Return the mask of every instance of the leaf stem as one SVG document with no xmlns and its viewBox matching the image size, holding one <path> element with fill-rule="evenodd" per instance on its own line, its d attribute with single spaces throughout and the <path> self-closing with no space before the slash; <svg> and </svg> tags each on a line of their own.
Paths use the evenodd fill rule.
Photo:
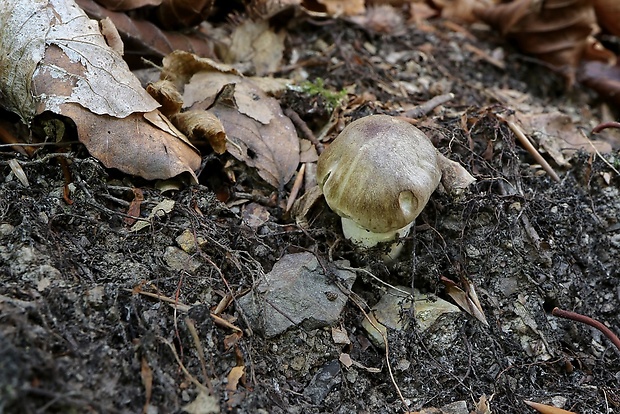
<svg viewBox="0 0 620 414">
<path fill-rule="evenodd" d="M 595 328 L 602 332 L 618 349 L 620 352 L 620 340 L 617 335 L 612 332 L 609 328 L 602 323 L 594 319 L 584 315 L 574 312 L 565 310 L 555 307 L 552 311 L 552 315 L 563 318 L 568 319 L 586 324 Z"/>
</svg>

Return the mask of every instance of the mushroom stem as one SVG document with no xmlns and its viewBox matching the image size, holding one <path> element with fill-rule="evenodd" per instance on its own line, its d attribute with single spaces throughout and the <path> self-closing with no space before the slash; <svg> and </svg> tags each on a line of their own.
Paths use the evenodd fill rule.
<svg viewBox="0 0 620 414">
<path fill-rule="evenodd" d="M 383 233 L 375 233 L 370 231 L 359 225 L 352 220 L 342 217 L 341 219 L 343 232 L 344 236 L 358 246 L 367 247 L 373 247 L 382 242 L 395 241 L 390 247 L 390 250 L 387 254 L 387 258 L 394 259 L 398 256 L 402 249 L 403 244 L 393 240 L 396 238 L 406 237 L 409 233 L 412 226 L 413 222 L 399 229 Z"/>
</svg>

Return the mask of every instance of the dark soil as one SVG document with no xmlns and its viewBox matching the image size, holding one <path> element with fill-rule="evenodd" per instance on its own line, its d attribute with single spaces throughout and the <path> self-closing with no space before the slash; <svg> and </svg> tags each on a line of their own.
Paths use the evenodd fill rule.
<svg viewBox="0 0 620 414">
<path fill-rule="evenodd" d="M 324 206 L 309 229 L 302 230 L 273 203 L 266 203 L 270 222 L 254 230 L 242 222 L 243 205 L 229 207 L 216 199 L 214 175 L 224 176 L 218 161 L 210 163 L 200 185 L 162 194 L 150 183 L 107 170 L 77 147 L 70 155 L 70 205 L 63 198 L 64 175 L 56 157 L 38 163 L 45 152 L 22 162 L 31 186 L 23 187 L 6 163 L 15 153 L 0 152 L 0 413 L 76 412 L 173 413 L 195 400 L 202 386 L 214 394 L 222 412 L 255 413 L 391 413 L 406 411 L 400 392 L 411 411 L 465 401 L 471 411 L 482 395 L 488 396 L 493 413 L 532 413 L 522 400 L 563 403 L 565 409 L 581 413 L 608 413 L 620 410 L 620 353 L 600 332 L 579 323 L 556 318 L 549 313 L 555 306 L 589 315 L 620 333 L 620 178 L 599 156 L 578 153 L 568 169 L 558 169 L 562 181 L 554 183 L 516 142 L 513 133 L 493 115 L 511 111 L 488 92 L 497 87 L 525 92 L 530 102 L 570 114 L 587 130 L 598 123 L 600 104 L 580 86 L 566 93 L 563 79 L 525 59 L 487 32 L 479 32 L 474 39 L 448 29 L 438 20 L 423 30 L 412 28 L 402 36 L 379 35 L 342 22 L 297 24 L 289 33 L 287 48 L 299 52 L 299 61 L 277 76 L 292 76 L 301 68 L 336 92 L 351 84 L 377 97 L 348 113 L 345 121 L 373 113 L 396 114 L 401 106 L 422 103 L 436 95 L 453 91 L 455 98 L 419 122 L 442 153 L 466 166 L 479 179 L 466 194 L 456 199 L 439 191 L 433 195 L 400 259 L 390 268 L 383 263 L 380 251 L 359 252 L 342 239 L 337 217 Z M 383 350 L 372 346 L 360 325 L 365 316 L 351 299 L 339 322 L 351 338 L 351 345 L 335 345 L 329 329 L 292 329 L 270 340 L 252 333 L 233 301 L 220 315 L 244 330 L 242 336 L 210 316 L 225 296 L 245 294 L 284 253 L 311 250 L 323 261 L 345 259 L 393 284 L 409 285 L 447 299 L 440 278 L 469 279 L 479 295 L 489 327 L 464 312 L 437 329 L 421 333 L 414 324 L 405 330 L 388 332 L 388 357 L 394 372 L 392 381 Z M 124 221 L 134 185 L 144 190 L 143 214 L 166 198 L 176 201 L 174 209 L 140 232 L 131 232 Z M 300 92 L 289 92 L 280 102 L 297 111 L 316 132 L 328 121 L 324 101 Z M 185 230 L 206 241 L 192 259 L 173 267 L 169 254 Z M 277 195 L 249 175 L 231 187 L 233 193 L 258 191 L 257 201 L 287 199 L 288 189 Z M 361 272 L 352 291 L 370 307 L 379 299 L 385 287 Z M 498 69 L 462 47 L 467 43 L 488 52 L 504 47 L 506 70 Z M 425 83 L 409 97 L 397 96 L 387 87 L 397 80 Z M 231 368 L 244 365 L 246 376 L 237 384 L 227 384 Z M 375 373 L 356 366 L 347 368 L 337 362 L 342 351 Z M 604 157 L 617 166 L 617 154 Z"/>
</svg>

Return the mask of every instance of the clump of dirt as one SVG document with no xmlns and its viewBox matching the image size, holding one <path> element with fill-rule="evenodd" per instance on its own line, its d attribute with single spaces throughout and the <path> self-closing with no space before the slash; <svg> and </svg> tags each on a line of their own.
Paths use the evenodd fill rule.
<svg viewBox="0 0 620 414">
<path fill-rule="evenodd" d="M 303 230 L 290 221 L 273 200 L 288 195 L 264 192 L 254 199 L 270 213 L 269 221 L 255 229 L 242 220 L 242 206 L 222 204 L 208 185 L 212 177 L 200 177 L 204 184 L 162 194 L 149 183 L 109 171 L 81 152 L 58 155 L 69 160 L 73 179 L 68 189 L 72 205 L 63 200 L 64 176 L 57 160 L 20 160 L 31 186 L 23 187 L 5 162 L 16 154 L 0 154 L 0 412 L 179 412 L 201 394 L 213 395 L 217 410 L 243 413 L 402 412 L 407 403 L 411 411 L 465 400 L 471 411 L 481 396 L 490 396 L 493 413 L 529 413 L 523 399 L 559 404 L 576 412 L 601 413 L 620 404 L 618 353 L 597 330 L 549 315 L 554 306 L 586 313 L 619 332 L 620 199 L 616 157 L 579 154 L 561 174 L 561 182 L 553 182 L 515 141 L 513 133 L 493 113 L 510 111 L 486 92 L 492 88 L 518 90 L 552 111 L 562 107 L 590 125 L 590 94 L 578 88 L 567 101 L 562 80 L 510 53 L 503 71 L 462 49 L 465 40 L 486 51 L 499 46 L 492 40 L 472 40 L 434 23 L 435 29 L 391 36 L 373 34 L 340 21 L 326 25 L 299 24 L 289 32 L 289 49 L 298 49 L 311 79 L 320 78 L 336 92 L 355 81 L 359 90 L 375 95 L 350 114 L 352 118 L 378 112 L 393 113 L 403 104 L 419 104 L 440 93 L 454 92 L 455 98 L 417 125 L 431 136 L 441 152 L 465 165 L 479 179 L 469 192 L 456 199 L 438 190 L 421 216 L 401 258 L 390 267 L 383 262 L 380 249 L 361 252 L 341 239 L 338 218 L 323 205 L 317 220 Z M 385 351 L 371 343 L 361 327 L 364 314 L 380 297 L 385 287 L 361 272 L 340 322 L 352 343 L 336 345 L 329 330 L 296 328 L 269 340 L 253 334 L 232 298 L 248 292 L 283 254 L 309 250 L 324 260 L 346 259 L 390 283 L 409 285 L 447 299 L 439 277 L 470 280 L 479 295 L 489 327 L 465 313 L 429 331 L 420 332 L 413 323 L 404 331 L 388 331 L 388 368 Z M 146 229 L 134 233 L 124 221 L 135 187 L 142 188 L 144 217 L 164 199 L 174 200 L 173 210 L 154 218 Z M 288 93 L 282 104 L 297 110 L 308 106 L 306 94 Z M 177 238 L 188 230 L 201 247 L 190 254 L 183 251 Z M 319 109 L 299 114 L 312 127 L 326 122 L 326 111 Z M 389 87 L 394 79 L 409 81 L 420 89 L 403 95 Z M 251 178 L 232 186 L 232 193 L 251 193 Z M 343 351 L 359 364 L 347 368 L 338 361 Z M 241 379 L 230 375 L 234 367 L 245 367 Z"/>
</svg>

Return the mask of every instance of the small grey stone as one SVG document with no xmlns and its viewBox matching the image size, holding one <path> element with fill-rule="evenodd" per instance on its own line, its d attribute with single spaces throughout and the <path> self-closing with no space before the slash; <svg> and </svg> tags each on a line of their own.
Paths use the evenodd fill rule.
<svg viewBox="0 0 620 414">
<path fill-rule="evenodd" d="M 279 334 L 294 325 L 301 325 L 307 329 L 315 329 L 334 324 L 338 319 L 348 297 L 331 283 L 330 276 L 325 275 L 314 254 L 303 252 L 283 256 L 252 292 L 239 299 L 238 302 L 254 328 L 269 338 Z M 334 266 L 334 274 L 347 289 L 351 288 L 356 276 L 354 272 L 339 269 Z M 348 262 L 343 261 L 334 263 L 348 266 Z"/>
</svg>

